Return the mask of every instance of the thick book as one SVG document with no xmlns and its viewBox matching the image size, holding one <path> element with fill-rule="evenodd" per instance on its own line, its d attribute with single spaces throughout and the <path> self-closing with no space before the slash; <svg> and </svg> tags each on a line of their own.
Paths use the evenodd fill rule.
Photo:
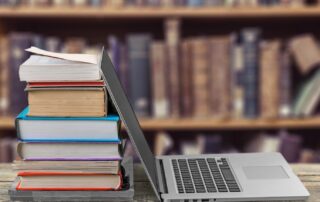
<svg viewBox="0 0 320 202">
<path fill-rule="evenodd" d="M 153 103 L 152 108 L 153 116 L 156 118 L 164 118 L 169 116 L 169 105 L 167 93 L 167 89 L 165 86 L 167 77 L 166 66 L 166 47 L 164 43 L 159 41 L 155 41 L 157 42 L 152 42 L 151 47 L 151 55 L 150 53 L 152 67 L 151 67 L 152 89 L 152 97 Z"/>
<path fill-rule="evenodd" d="M 181 98 L 180 97 L 181 93 L 180 92 L 180 79 L 179 56 L 180 58 L 179 52 L 180 30 L 180 21 L 177 19 L 167 19 L 165 22 L 165 38 L 167 49 L 167 70 L 166 70 L 168 77 L 168 81 L 166 87 L 169 91 L 168 93 L 169 97 L 170 109 L 170 115 L 173 117 L 179 117 L 180 115 Z"/>
<path fill-rule="evenodd" d="M 193 95 L 193 100 L 194 106 L 193 113 L 195 117 L 201 117 L 201 118 L 209 116 L 209 95 L 208 91 L 209 83 L 209 79 L 208 75 L 209 71 L 208 59 L 209 49 L 208 43 L 206 38 L 202 37 L 200 38 L 196 38 L 191 40 L 192 52 L 192 77 L 193 91 L 192 89 Z"/>
<path fill-rule="evenodd" d="M 13 169 L 17 171 L 30 172 L 59 172 L 70 173 L 74 172 L 87 173 L 96 173 L 113 174 L 117 174 L 120 169 L 120 161 L 89 161 L 91 162 L 85 161 L 26 161 L 16 160 L 12 165 Z"/>
<path fill-rule="evenodd" d="M 244 71 L 243 83 L 244 87 L 244 116 L 248 118 L 256 118 L 259 114 L 259 83 L 258 79 L 259 71 L 259 50 L 260 30 L 255 28 L 248 28 L 241 31 L 241 37 L 243 45 Z"/>
<path fill-rule="evenodd" d="M 28 95 L 29 111 L 28 116 L 40 116 L 44 117 L 48 116 L 55 117 L 101 117 L 107 115 L 107 98 L 106 89 L 103 87 L 58 87 L 42 88 L 36 87 L 38 88 L 26 88 Z"/>
<path fill-rule="evenodd" d="M 304 35 L 297 36 L 291 39 L 290 44 L 289 42 L 291 52 L 292 52 L 294 58 L 297 63 L 300 70 L 303 74 L 307 74 L 309 72 L 313 69 L 320 65 L 320 56 L 319 58 L 320 52 L 319 47 L 316 40 L 312 35 L 308 34 L 304 34 Z"/>
<path fill-rule="evenodd" d="M 75 172 L 71 173 L 55 172 L 18 172 L 18 174 L 20 181 L 15 189 L 22 191 L 31 190 L 56 191 L 60 190 L 69 191 L 80 191 L 89 190 L 96 191 L 115 190 L 119 190 L 122 186 L 122 175 L 120 172 L 116 175 L 110 174 L 88 173 Z"/>
<path fill-rule="evenodd" d="M 280 68 L 281 70 L 280 61 L 280 51 L 281 45 L 280 40 L 275 39 L 275 40 L 264 41 L 261 43 L 260 64 L 260 116 L 264 118 L 274 118 L 278 117 L 279 111 L 279 103 L 280 87 L 279 89 L 280 83 Z"/>
<path fill-rule="evenodd" d="M 209 94 L 211 99 L 208 104 L 209 106 L 210 115 L 216 118 L 226 118 L 230 116 L 231 101 L 230 96 L 231 98 L 231 91 L 230 87 L 231 83 L 230 78 L 231 80 L 230 61 L 230 36 L 217 36 L 212 38 L 208 41 L 209 47 L 208 57 L 209 63 L 209 69 L 208 74 L 210 75 L 210 79 L 208 83 L 209 85 Z"/>
<path fill-rule="evenodd" d="M 102 117 L 75 117 L 71 118 L 65 117 L 36 117 L 28 116 L 29 109 L 27 108 L 17 116 L 16 121 L 17 134 L 20 139 L 24 141 L 81 141 L 85 142 L 98 141 L 102 141 L 119 142 L 119 133 L 120 123 L 118 115 L 109 115 Z"/>
<path fill-rule="evenodd" d="M 24 62 L 20 67 L 19 74 L 21 81 L 79 81 L 93 81 L 101 79 L 100 70 L 98 64 L 92 64 L 81 62 L 71 61 L 58 58 L 48 57 L 49 56 L 32 55 L 29 59 Z"/>
<path fill-rule="evenodd" d="M 17 149 L 19 156 L 24 160 L 46 161 L 55 160 L 68 160 L 91 161 L 118 160 L 121 160 L 120 141 L 118 142 L 56 142 L 19 142 Z"/>
<path fill-rule="evenodd" d="M 131 103 L 137 115 L 141 117 L 145 117 L 150 115 L 151 104 L 150 101 L 150 82 L 149 78 L 150 74 L 149 51 L 149 47 L 151 40 L 151 36 L 147 34 L 136 34 L 132 35 L 129 35 L 127 39 L 128 53 L 129 77 L 130 87 L 130 91 Z"/>
</svg>

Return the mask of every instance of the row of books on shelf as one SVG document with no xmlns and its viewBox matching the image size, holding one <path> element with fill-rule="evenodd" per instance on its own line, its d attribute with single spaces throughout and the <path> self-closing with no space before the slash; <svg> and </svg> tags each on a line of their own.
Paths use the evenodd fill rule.
<svg viewBox="0 0 320 202">
<path fill-rule="evenodd" d="M 120 127 L 120 120 L 117 114 L 112 115 L 108 108 L 108 96 L 99 69 L 98 56 L 85 54 L 75 55 L 47 52 L 34 47 L 25 50 L 33 54 L 20 66 L 20 75 L 17 75 L 21 81 L 27 81 L 26 89 L 29 106 L 22 111 L 16 118 L 16 125 L 19 141 L 16 149 L 21 160 L 14 163 L 14 168 L 18 171 L 17 175 L 19 182 L 15 190 L 24 191 L 58 190 L 75 191 L 95 190 L 100 191 L 108 191 L 121 190 L 123 185 L 123 171 L 120 166 L 123 154 L 123 139 L 119 133 Z M 37 71 L 39 67 L 47 70 L 45 74 L 41 74 Z M 31 80 L 24 78 L 32 76 Z M 45 80 L 55 82 L 41 82 Z M 30 71 L 36 73 L 30 75 Z"/>
<path fill-rule="evenodd" d="M 273 6 L 301 6 L 306 5 L 309 1 L 301 0 L 1 0 L 0 3 L 1 6 L 61 6 L 75 6 L 102 7 L 130 7 L 134 6 L 157 7 L 242 7 Z"/>
<path fill-rule="evenodd" d="M 320 92 L 317 87 L 320 77 L 320 73 L 316 68 L 320 64 L 319 51 L 316 39 L 310 34 L 295 36 L 285 41 L 278 39 L 263 39 L 263 34 L 259 28 L 246 28 L 228 35 L 191 37 L 181 39 L 179 32 L 179 21 L 173 20 L 167 20 L 164 40 L 153 40 L 151 34 L 128 34 L 124 40 L 113 36 L 108 36 L 105 42 L 90 45 L 85 38 L 68 38 L 64 40 L 57 37 L 46 37 L 38 34 L 22 33 L 11 33 L 6 36 L 1 37 L 0 44 L 2 54 L 0 60 L 0 113 L 16 115 L 27 105 L 26 92 L 30 93 L 28 97 L 32 115 L 39 102 L 47 103 L 52 95 L 57 96 L 55 91 L 49 91 L 42 94 L 36 90 L 43 84 L 31 82 L 35 80 L 45 82 L 54 80 L 57 76 L 68 80 L 73 76 L 67 67 L 63 68 L 42 67 L 46 65 L 48 61 L 34 57 L 27 63 L 23 64 L 20 73 L 22 81 L 29 81 L 27 88 L 18 78 L 20 64 L 31 55 L 23 50 L 33 45 L 51 51 L 73 53 L 91 53 L 96 54 L 100 51 L 102 46 L 108 47 L 109 53 L 124 88 L 136 113 L 141 117 L 169 118 L 173 117 L 222 118 L 269 118 L 311 116 L 317 113 L 318 103 Z M 103 96 L 103 92 L 84 89 L 81 93 L 74 92 L 63 95 L 59 93 L 59 99 L 49 100 L 55 108 L 55 113 L 63 109 L 58 106 L 65 99 L 75 97 L 85 99 L 92 94 L 96 96 Z M 94 83 L 86 83 L 86 85 L 93 85 L 102 89 L 104 83 L 98 79 L 98 69 L 89 67 L 93 64 L 81 64 L 87 68 L 78 68 L 76 75 L 84 79 L 97 79 Z M 294 89 L 298 82 L 292 80 L 295 68 L 298 67 L 299 87 Z M 100 110 L 104 107 L 101 102 L 95 106 L 95 110 Z M 58 82 L 50 85 L 60 85 Z"/>
</svg>

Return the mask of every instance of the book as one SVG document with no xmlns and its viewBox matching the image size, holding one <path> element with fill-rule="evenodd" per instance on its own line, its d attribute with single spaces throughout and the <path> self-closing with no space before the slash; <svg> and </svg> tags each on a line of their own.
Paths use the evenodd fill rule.
<svg viewBox="0 0 320 202">
<path fill-rule="evenodd" d="M 289 51 L 287 46 L 286 45 L 285 50 L 281 53 L 280 70 L 280 78 L 279 89 L 281 89 L 281 92 L 279 96 L 279 113 L 280 117 L 288 117 L 292 115 L 292 78 L 291 80 L 292 74 L 292 70 L 291 66 L 292 64 L 291 55 Z"/>
<path fill-rule="evenodd" d="M 209 38 L 209 53 L 208 57 L 210 61 L 209 64 L 210 65 L 208 73 L 210 76 L 209 88 L 210 96 L 210 102 L 206 104 L 210 106 L 210 116 L 217 118 L 226 118 L 230 116 L 231 105 L 230 78 L 231 80 L 230 65 L 229 61 L 230 59 L 230 37 L 223 37 L 225 36 L 217 37 Z"/>
<path fill-rule="evenodd" d="M 195 38 L 190 41 L 191 45 L 191 57 L 193 58 L 192 65 L 192 83 L 193 101 L 194 105 L 193 114 L 196 117 L 207 117 L 209 114 L 209 95 L 208 91 L 209 85 L 209 76 L 208 78 L 209 70 L 209 65 L 207 60 L 209 53 L 209 47 L 206 38 L 199 37 L 201 38 Z"/>
<path fill-rule="evenodd" d="M 294 58 L 297 63 L 301 73 L 306 74 L 316 67 L 320 65 L 320 56 L 319 58 L 320 52 L 319 47 L 315 39 L 312 35 L 308 34 L 303 34 L 305 35 L 300 35 L 292 38 L 289 44 L 291 52 L 292 52 Z"/>
<path fill-rule="evenodd" d="M 96 62 L 96 64 L 80 62 L 65 60 L 63 59 L 37 55 L 33 55 L 21 65 L 19 71 L 20 81 L 93 81 L 100 80 L 101 78 L 99 66 Z"/>
<path fill-rule="evenodd" d="M 9 76 L 8 51 L 7 51 L 9 47 L 8 41 L 6 37 L 0 37 L 0 50 L 2 54 L 1 53 L 0 60 L 0 115 L 6 115 L 8 114 L 9 102 Z"/>
<path fill-rule="evenodd" d="M 48 116 L 55 117 L 101 117 L 107 115 L 107 102 L 106 89 L 103 87 L 59 87 L 41 88 L 26 88 L 28 95 L 29 111 L 28 116 L 39 116 L 44 117 Z"/>
<path fill-rule="evenodd" d="M 120 73 L 120 43 L 116 36 L 110 35 L 107 40 L 108 41 L 108 45 L 109 51 L 107 52 L 111 53 L 109 55 L 111 60 L 118 75 L 119 77 Z"/>
<path fill-rule="evenodd" d="M 149 78 L 150 72 L 150 63 L 148 55 L 149 55 L 149 48 L 151 41 L 151 36 L 147 34 L 134 34 L 128 36 L 127 40 L 128 54 L 128 65 L 130 66 L 129 71 L 130 93 L 131 101 L 133 108 L 138 116 L 143 117 L 149 116 L 151 111 L 150 94 L 150 82 Z"/>
<path fill-rule="evenodd" d="M 87 161 L 26 161 L 16 160 L 12 165 L 13 169 L 17 171 L 32 172 L 57 172 L 70 173 L 74 172 L 89 173 L 97 173 L 114 174 L 118 174 L 120 169 L 120 162 L 118 161 L 90 161 L 90 163 Z"/>
<path fill-rule="evenodd" d="M 318 69 L 312 76 L 311 74 L 311 78 L 305 81 L 300 88 L 300 89 L 297 96 L 294 101 L 293 112 L 294 116 L 308 116 L 312 115 L 315 111 L 317 105 L 318 105 L 320 97 L 320 91 L 319 87 L 320 83 L 320 69 Z"/>
<path fill-rule="evenodd" d="M 302 147 L 302 140 L 300 136 L 293 134 L 289 134 L 289 133 L 285 131 L 281 131 L 279 135 L 280 135 L 280 139 L 281 143 L 280 142 L 279 150 L 287 161 L 291 163 L 293 162 L 297 162 L 300 158 L 300 154 Z"/>
<path fill-rule="evenodd" d="M 49 87 L 103 87 L 104 85 L 104 81 L 102 80 L 98 80 L 96 81 L 74 81 L 58 82 L 54 81 L 50 82 L 46 81 L 42 82 L 32 82 L 32 81 L 27 83 L 27 88 L 35 88 L 40 87 L 38 88 Z"/>
<path fill-rule="evenodd" d="M 9 42 L 10 46 L 9 51 L 9 77 L 10 85 L 9 87 L 10 113 L 14 115 L 18 114 L 22 109 L 26 107 L 27 103 L 27 99 L 24 91 L 25 83 L 19 82 L 19 78 L 18 73 L 20 64 L 26 60 L 29 56 L 29 53 L 24 51 L 24 50 L 32 45 L 32 35 L 29 33 L 9 33 Z"/>
<path fill-rule="evenodd" d="M 97 191 L 118 190 L 122 187 L 122 176 L 120 172 L 118 175 L 103 174 L 95 173 L 86 173 L 76 172 L 72 173 L 52 172 L 19 172 L 18 175 L 20 181 L 15 189 L 22 191 L 30 190 L 47 191 L 81 191 L 88 190 Z"/>
<path fill-rule="evenodd" d="M 169 104 L 167 94 L 167 88 L 165 88 L 166 80 L 167 76 L 166 67 L 166 47 L 164 43 L 159 41 L 155 42 L 152 42 L 151 47 L 151 67 L 152 99 L 153 103 L 152 107 L 153 115 L 156 118 L 164 118 L 169 116 Z"/>
<path fill-rule="evenodd" d="M 17 149 L 19 155 L 21 159 L 26 160 L 40 161 L 43 160 L 47 161 L 50 160 L 69 160 L 92 161 L 96 161 L 117 160 L 121 160 L 120 145 L 120 141 L 116 143 L 112 142 L 83 142 L 78 142 L 19 142 Z"/>
<path fill-rule="evenodd" d="M 167 69 L 166 71 L 168 75 L 168 81 L 166 87 L 169 90 L 168 95 L 169 93 L 170 113 L 171 117 L 179 117 L 180 115 L 180 79 L 179 74 L 180 70 L 179 65 L 179 59 L 180 55 L 179 53 L 180 31 L 180 21 L 177 19 L 167 19 L 165 22 L 165 38 L 167 49 Z"/>
<path fill-rule="evenodd" d="M 182 41 L 180 46 L 181 58 L 181 71 L 180 75 L 181 85 L 181 115 L 184 117 L 189 117 L 193 116 L 193 89 L 192 74 L 193 70 L 192 63 L 192 50 L 191 52 L 192 46 L 190 40 L 187 39 Z"/>
<path fill-rule="evenodd" d="M 258 93 L 259 85 L 258 79 L 259 71 L 259 50 L 260 30 L 256 28 L 246 28 L 241 31 L 241 38 L 243 46 L 244 70 L 244 76 L 243 80 L 244 90 L 244 116 L 248 118 L 256 118 L 259 114 L 259 91 Z"/>
<path fill-rule="evenodd" d="M 95 142 L 100 141 L 119 142 L 119 137 L 118 135 L 120 126 L 119 117 L 116 115 L 110 115 L 102 117 L 75 117 L 71 118 L 63 117 L 36 117 L 28 116 L 29 109 L 27 108 L 19 114 L 16 119 L 16 124 L 17 134 L 18 138 L 24 141 L 44 141 L 48 142 L 55 141 L 70 141 Z"/>
<path fill-rule="evenodd" d="M 275 39 L 276 40 L 262 41 L 260 48 L 261 53 L 260 60 L 260 86 L 259 84 L 260 90 L 260 116 L 263 118 L 274 118 L 278 117 L 279 113 L 279 105 L 280 87 L 279 89 L 280 83 L 280 68 L 281 70 L 280 61 L 280 45 L 281 45 L 279 40 Z"/>
<path fill-rule="evenodd" d="M 232 116 L 235 118 L 242 118 L 244 114 L 244 87 L 243 82 L 244 70 L 243 51 L 243 47 L 241 43 L 239 43 L 239 36 L 235 33 L 233 33 L 230 38 L 230 47 L 230 67 L 231 75 L 230 73 L 231 80 L 230 78 L 231 84 L 231 90 L 230 94 L 232 102 L 231 105 L 232 112 Z"/>
</svg>

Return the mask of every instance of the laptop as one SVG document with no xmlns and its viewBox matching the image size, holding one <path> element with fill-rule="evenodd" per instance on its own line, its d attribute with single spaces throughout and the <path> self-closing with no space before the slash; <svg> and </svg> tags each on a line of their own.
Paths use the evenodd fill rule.
<svg viewBox="0 0 320 202">
<path fill-rule="evenodd" d="M 107 90 L 120 117 L 127 130 L 128 135 L 142 163 L 158 200 L 167 202 L 172 201 L 257 201 L 284 200 L 305 200 L 310 194 L 298 178 L 294 173 L 284 158 L 280 153 L 255 153 L 233 154 L 205 154 L 188 156 L 184 155 L 154 156 L 147 143 L 141 128 L 134 112 L 120 83 L 111 61 L 105 51 L 102 51 L 101 65 L 102 75 L 105 81 Z"/>
</svg>

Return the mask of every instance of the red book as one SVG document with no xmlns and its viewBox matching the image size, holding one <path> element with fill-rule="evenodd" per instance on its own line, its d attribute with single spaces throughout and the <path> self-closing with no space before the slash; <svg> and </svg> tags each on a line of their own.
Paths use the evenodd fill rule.
<svg viewBox="0 0 320 202">
<path fill-rule="evenodd" d="M 44 82 L 28 82 L 28 86 L 26 86 L 30 88 L 37 87 L 81 87 L 100 86 L 104 86 L 104 82 L 103 80 L 100 80 L 96 81 L 81 81 L 71 82 L 66 81 L 62 82 L 50 82 L 52 81 Z"/>
<path fill-rule="evenodd" d="M 90 173 L 75 172 L 71 173 L 57 172 L 30 172 L 19 172 L 18 175 L 20 177 L 20 181 L 17 186 L 15 190 L 27 191 L 25 190 L 34 191 L 96 191 L 104 191 L 117 190 L 121 189 L 122 185 L 122 175 L 120 172 L 116 175 L 112 174 Z"/>
</svg>

